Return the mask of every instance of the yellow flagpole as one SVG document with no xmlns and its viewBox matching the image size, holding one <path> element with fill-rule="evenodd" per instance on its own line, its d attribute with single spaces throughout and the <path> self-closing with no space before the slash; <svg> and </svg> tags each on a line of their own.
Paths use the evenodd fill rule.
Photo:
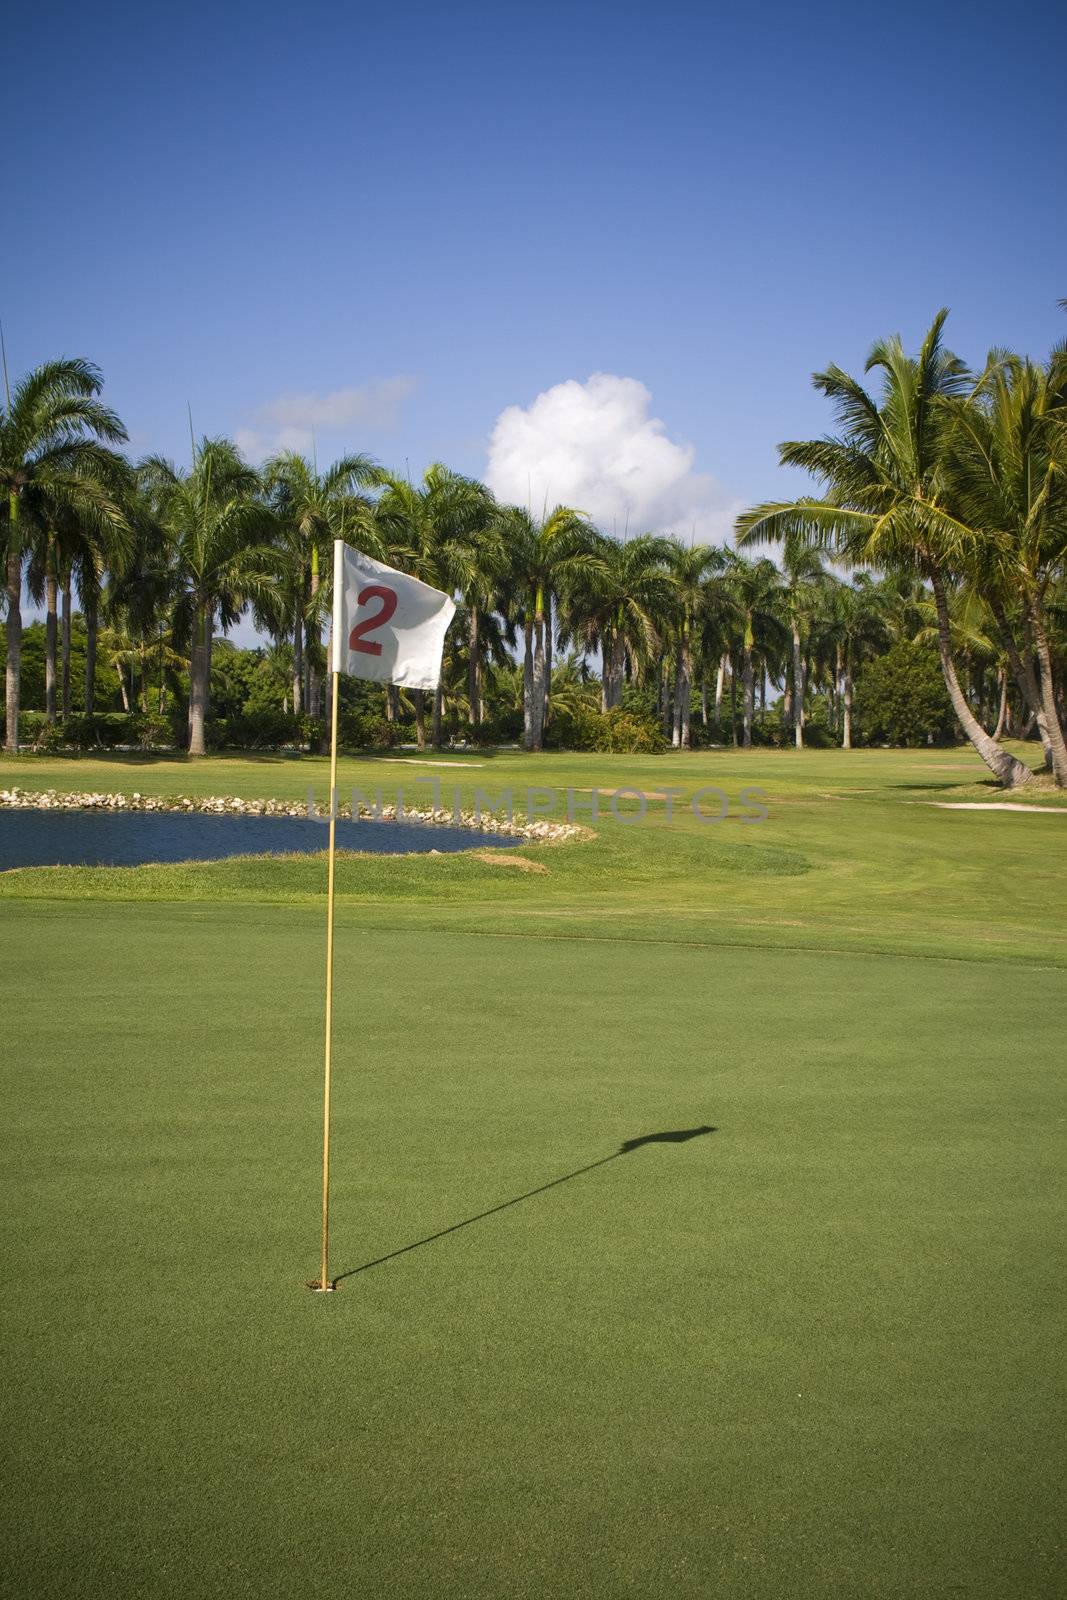
<svg viewBox="0 0 1067 1600">
<path fill-rule="evenodd" d="M 334 540 L 333 557 L 333 607 L 330 649 L 331 687 L 331 743 L 329 813 L 326 968 L 325 977 L 324 1074 L 323 1105 L 322 1201 L 321 1271 L 317 1287 L 320 1292 L 331 1292 L 335 1286 L 329 1278 L 329 1201 L 334 942 L 335 856 L 337 799 L 338 718 L 343 610 L 343 587 L 344 545 L 343 536 Z"/>
<path fill-rule="evenodd" d="M 327 1291 L 333 1288 L 328 1272 L 329 1236 L 329 1186 L 333 984 L 335 844 L 337 800 L 336 790 L 337 768 L 339 675 L 335 669 L 332 674 L 330 799 L 328 859 L 327 926 L 325 1008 L 322 1190 L 322 1234 L 320 1290 Z"/>
</svg>

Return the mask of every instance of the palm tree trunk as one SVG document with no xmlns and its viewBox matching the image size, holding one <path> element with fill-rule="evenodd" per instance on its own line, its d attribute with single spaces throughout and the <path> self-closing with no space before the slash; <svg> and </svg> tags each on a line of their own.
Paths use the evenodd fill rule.
<svg viewBox="0 0 1067 1600">
<path fill-rule="evenodd" d="M 683 635 L 680 653 L 681 679 L 679 686 L 679 722 L 680 746 L 684 749 L 690 749 L 691 686 L 692 678 L 692 664 L 687 623 Z"/>
<path fill-rule="evenodd" d="M 121 660 L 117 658 L 115 665 L 118 678 L 121 699 L 124 712 L 129 713 L 130 709 L 130 702 L 127 690 L 123 665 Z"/>
<path fill-rule="evenodd" d="M 213 616 L 208 607 L 202 606 L 194 623 L 194 634 L 190 664 L 190 734 L 189 755 L 199 756 L 205 754 L 205 723 L 208 711 L 209 699 L 211 646 Z"/>
<path fill-rule="evenodd" d="M 621 702 L 624 672 L 625 652 L 625 645 L 616 628 L 612 627 L 604 647 L 604 667 L 602 683 L 602 711 L 608 711 L 616 708 Z"/>
<path fill-rule="evenodd" d="M 443 688 L 439 682 L 434 694 L 432 720 L 432 742 L 434 749 L 440 750 L 442 743 L 443 697 Z"/>
<path fill-rule="evenodd" d="M 1038 662 L 1041 703 L 1045 718 L 1046 732 L 1051 748 L 1053 771 L 1057 787 L 1067 787 L 1067 749 L 1056 703 L 1051 653 L 1039 605 L 1035 597 L 1030 597 L 1028 609 Z"/>
<path fill-rule="evenodd" d="M 752 654 L 752 646 L 746 643 L 743 652 L 743 747 L 747 749 L 752 747 L 752 734 L 754 707 L 754 676 Z"/>
<path fill-rule="evenodd" d="M 534 620 L 533 655 L 533 740 L 532 749 L 540 750 L 542 746 L 547 689 L 546 669 L 545 627 L 543 613 L 539 608 Z"/>
<path fill-rule="evenodd" d="M 843 708 L 842 731 L 842 749 L 851 749 L 852 698 L 853 690 L 850 652 L 846 652 L 843 668 Z"/>
<path fill-rule="evenodd" d="M 22 562 L 21 554 L 15 547 L 18 513 L 18 497 L 12 493 L 9 527 L 10 544 L 7 557 L 6 580 L 7 609 L 6 614 L 6 715 L 5 748 L 17 752 L 20 697 L 21 643 L 22 629 L 21 608 Z"/>
<path fill-rule="evenodd" d="M 523 718 L 524 724 L 523 743 L 525 750 L 532 750 L 534 746 L 534 678 L 533 643 L 533 619 L 528 617 L 524 624 L 523 702 Z"/>
<path fill-rule="evenodd" d="M 1032 783 L 1034 775 L 1030 769 L 991 739 L 975 717 L 960 686 L 952 656 L 950 623 L 947 599 L 942 578 L 936 571 L 931 577 L 938 622 L 938 646 L 943 675 L 955 714 L 970 742 L 1002 786 L 1012 788 Z"/>
<path fill-rule="evenodd" d="M 831 712 L 831 726 L 836 732 L 840 705 L 840 693 L 843 671 L 844 653 L 842 645 L 839 641 L 835 647 L 835 666 L 832 684 L 830 690 Z"/>
<path fill-rule="evenodd" d="M 45 711 L 47 722 L 54 723 L 56 719 L 56 666 L 57 644 L 57 607 L 58 585 L 53 566 L 51 539 L 49 539 L 45 584 L 46 594 L 45 682 Z"/>
<path fill-rule="evenodd" d="M 545 599 L 545 614 L 543 620 L 543 647 L 544 653 L 543 690 L 541 714 L 541 737 L 550 717 L 551 699 L 551 686 L 553 662 L 553 639 L 552 598 L 550 593 Z"/>
<path fill-rule="evenodd" d="M 721 732 L 721 718 L 724 682 L 728 656 L 724 652 L 720 657 L 717 670 L 714 703 L 714 726 L 717 734 Z"/>
<path fill-rule="evenodd" d="M 61 644 L 61 696 L 62 716 L 65 721 L 71 717 L 71 674 L 72 596 L 69 578 L 63 587 L 62 596 Z"/>
<path fill-rule="evenodd" d="M 680 646 L 676 657 L 673 705 L 672 732 L 672 747 L 679 748 L 681 741 L 681 718 L 682 696 L 681 688 L 683 671 L 681 651 Z"/>
<path fill-rule="evenodd" d="M 706 676 L 702 674 L 701 685 L 701 715 L 702 725 L 706 733 L 709 724 L 708 701 L 708 689 Z"/>
<path fill-rule="evenodd" d="M 84 699 L 84 707 L 87 715 L 92 715 L 95 708 L 95 679 L 98 631 L 98 605 L 96 595 L 90 594 L 84 598 L 86 630 L 86 645 Z"/>
<path fill-rule="evenodd" d="M 468 667 L 468 684 L 469 714 L 472 727 L 478 728 L 481 723 L 480 670 L 479 652 L 478 608 L 472 603 L 469 608 L 469 622 L 468 645 L 469 658 Z"/>
<path fill-rule="evenodd" d="M 1005 668 L 1001 667 L 998 672 L 998 678 L 1000 686 L 1000 699 L 997 723 L 992 737 L 999 742 L 1003 736 L 1007 722 L 1008 700 L 1008 675 Z"/>
<path fill-rule="evenodd" d="M 795 747 L 799 749 L 803 748 L 803 713 L 804 691 L 800 632 L 798 623 L 795 616 L 792 621 L 793 681 L 793 719 Z"/>
<path fill-rule="evenodd" d="M 730 669 L 731 728 L 732 742 L 735 748 L 738 746 L 737 725 L 737 703 L 735 662 L 731 658 Z"/>
<path fill-rule="evenodd" d="M 312 658 L 312 646 L 317 647 L 319 640 L 318 622 L 308 623 L 306 635 L 307 691 L 306 709 L 309 715 L 317 718 L 320 713 L 320 683 L 317 668 Z M 313 603 L 320 587 L 318 549 L 316 544 L 312 550 L 310 585 L 311 598 Z"/>
<path fill-rule="evenodd" d="M 414 691 L 414 696 L 416 731 L 417 744 L 420 751 L 424 750 L 426 745 L 425 720 L 425 691 L 420 689 Z"/>
<path fill-rule="evenodd" d="M 292 697 L 294 714 L 299 714 L 303 703 L 302 699 L 304 672 L 303 643 L 304 630 L 303 625 L 302 608 L 298 606 L 293 629 L 293 660 Z"/>
</svg>

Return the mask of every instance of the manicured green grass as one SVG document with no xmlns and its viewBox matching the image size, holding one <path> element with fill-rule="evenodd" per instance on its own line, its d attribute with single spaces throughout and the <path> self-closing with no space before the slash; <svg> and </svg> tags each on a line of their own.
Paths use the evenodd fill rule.
<svg viewBox="0 0 1067 1600">
<path fill-rule="evenodd" d="M 590 789 L 637 785 L 652 793 L 676 786 L 683 791 L 668 825 L 664 802 L 651 801 L 646 824 L 619 824 L 605 807 L 595 844 L 523 851 L 550 868 L 547 874 L 519 874 L 464 856 L 383 858 L 350 856 L 339 866 L 340 915 L 357 915 L 362 926 L 394 927 L 400 922 L 513 936 L 627 938 L 1006 959 L 1067 967 L 1067 817 L 940 810 L 929 801 L 993 799 L 980 762 L 964 749 L 926 752 L 713 752 L 663 757 L 468 755 L 454 758 L 342 760 L 338 784 L 343 797 L 357 784 L 369 797 L 380 783 L 387 803 L 401 786 L 408 797 L 429 804 L 430 790 L 415 778 L 441 777 L 446 804 L 455 783 L 469 805 L 477 785 L 495 794 L 510 787 L 521 811 L 529 787 L 556 789 L 562 817 L 569 787 L 581 805 Z M 302 799 L 310 787 L 323 806 L 329 792 L 326 760 L 235 756 L 194 763 L 182 758 L 0 759 L 0 784 L 166 795 L 224 794 Z M 319 904 L 326 869 L 320 861 L 298 858 L 110 871 L 60 870 L 0 874 L 0 897 L 253 902 Z M 732 800 L 723 823 L 699 823 L 687 802 L 703 785 L 719 786 Z M 741 790 L 761 788 L 770 816 L 759 826 L 742 821 Z M 1063 806 L 1054 790 L 1045 804 Z"/>
<path fill-rule="evenodd" d="M 1061 1213 L 1067 820 L 938 811 L 912 801 L 980 795 L 981 768 L 956 752 L 492 760 L 491 782 L 540 783 L 765 786 L 771 815 L 762 827 L 605 823 L 591 843 L 520 852 L 550 867 L 542 876 L 457 858 L 345 859 L 338 921 L 333 1264 L 343 1287 L 327 1299 L 302 1288 L 317 1269 L 322 953 L 321 859 L 5 876 L 5 1154 L 9 1176 L 7 1504 L 8 1592 L 21 1596 L 662 1597 L 968 1596 L 1044 1600 L 1062 1585 Z M 301 795 L 308 766 L 280 761 L 125 767 L 124 763 L 0 766 L 0 784 Z M 709 1125 L 715 1132 L 616 1153 L 624 1140 Z"/>
</svg>

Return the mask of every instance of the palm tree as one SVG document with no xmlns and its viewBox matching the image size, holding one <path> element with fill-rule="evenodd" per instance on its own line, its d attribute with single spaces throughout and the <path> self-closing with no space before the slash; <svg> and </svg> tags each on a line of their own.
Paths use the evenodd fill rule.
<svg viewBox="0 0 1067 1600">
<path fill-rule="evenodd" d="M 280 563 L 272 541 L 277 532 L 277 520 L 260 495 L 260 479 L 228 439 L 205 439 L 197 449 L 192 469 L 185 473 L 159 457 L 142 462 L 141 477 L 171 548 L 179 586 L 174 615 L 175 639 L 190 642 L 189 754 L 205 754 L 205 722 L 209 707 L 212 638 L 218 622 L 224 630 L 235 623 L 248 602 L 263 598 L 276 583 Z"/>
<path fill-rule="evenodd" d="M 852 749 L 852 714 L 854 677 L 857 667 L 886 643 L 887 631 L 884 594 L 867 573 L 855 575 L 851 584 L 835 583 L 830 594 L 831 619 L 829 632 L 835 649 L 835 679 L 840 685 L 842 699 L 841 744 L 844 749 Z"/>
<path fill-rule="evenodd" d="M 694 645 L 700 638 L 713 593 L 712 581 L 724 568 L 725 556 L 722 550 L 704 545 L 687 546 L 672 540 L 670 563 L 676 614 L 677 653 L 673 745 L 686 749 L 690 748 L 690 721 L 693 674 Z"/>
<path fill-rule="evenodd" d="M 21 592 L 25 553 L 63 518 L 76 517 L 85 531 L 102 536 L 124 528 L 124 516 L 113 489 L 123 472 L 122 462 L 106 445 L 126 440 L 127 434 L 117 415 L 98 400 L 103 378 L 95 365 L 79 359 L 65 359 L 38 366 L 17 384 L 13 395 L 5 389 L 5 405 L 0 417 L 0 515 L 4 521 L 5 580 L 7 633 L 6 695 L 6 748 L 17 750 L 21 662 Z"/>
<path fill-rule="evenodd" d="M 599 537 L 581 515 L 570 508 L 558 506 L 539 523 L 524 509 L 510 506 L 501 512 L 499 527 L 507 547 L 509 567 L 506 585 L 507 609 L 522 628 L 524 645 L 524 749 L 541 749 L 549 678 L 554 603 L 577 581 L 596 556 Z"/>
<path fill-rule="evenodd" d="M 57 695 L 64 720 L 71 714 L 70 664 L 73 586 L 76 582 L 87 629 L 84 710 L 91 714 L 94 708 L 95 664 L 99 602 L 104 574 L 134 567 L 139 588 L 148 582 L 144 561 L 130 562 L 131 555 L 138 547 L 136 522 L 139 510 L 126 463 L 121 461 L 109 487 L 123 520 L 113 526 L 87 528 L 78 512 L 70 506 L 59 506 L 47 526 L 40 528 L 32 542 L 26 584 L 32 598 L 45 606 L 45 706 L 47 721 L 54 722 L 57 710 Z M 60 619 L 57 602 L 62 594 L 62 611 Z"/>
<path fill-rule="evenodd" d="M 977 541 L 971 529 L 946 504 L 948 443 L 954 416 L 945 402 L 965 391 L 968 379 L 963 363 L 943 347 L 942 334 L 947 311 L 942 310 L 934 319 L 917 357 L 907 357 L 898 336 L 875 343 L 866 370 L 879 369 L 884 379 L 881 406 L 858 381 L 833 364 L 812 380 L 833 402 L 841 435 L 779 446 L 781 464 L 805 468 L 827 485 L 824 497 L 759 505 L 739 516 L 736 526 L 738 544 L 789 539 L 830 550 L 854 567 L 910 569 L 931 584 L 938 617 L 938 648 L 944 680 L 956 715 L 967 737 L 1001 784 L 1011 787 L 1032 782 L 1033 772 L 988 735 L 974 715 L 959 682 L 952 648 L 946 584 L 973 560 Z"/>
<path fill-rule="evenodd" d="M 816 613 L 827 579 L 819 552 L 797 538 L 787 538 L 784 542 L 782 561 L 784 576 L 784 600 L 790 628 L 792 655 L 791 693 L 786 696 L 791 704 L 795 748 L 802 749 L 805 717 L 806 666 L 805 653 L 807 634 Z"/>
<path fill-rule="evenodd" d="M 775 563 L 766 557 L 754 562 L 735 555 L 730 562 L 729 575 L 742 625 L 740 648 L 742 664 L 743 700 L 743 747 L 751 748 L 755 701 L 754 656 L 757 650 L 764 656 L 783 647 L 787 634 L 783 619 L 783 588 L 782 575 Z"/>
<path fill-rule="evenodd" d="M 650 663 L 662 640 L 662 633 L 676 600 L 676 585 L 669 569 L 676 549 L 670 540 L 647 534 L 622 542 L 599 534 L 591 539 L 583 559 L 576 563 L 562 594 L 560 644 L 565 648 L 573 638 L 587 651 L 600 650 L 602 658 L 601 710 L 606 712 L 620 705 L 627 661 L 634 676 Z"/>
<path fill-rule="evenodd" d="M 293 641 L 293 710 L 318 714 L 319 698 L 318 654 L 323 602 L 323 573 L 330 571 L 330 552 L 334 539 L 345 536 L 353 543 L 366 543 L 357 537 L 357 528 L 366 535 L 369 525 L 370 501 L 358 489 L 382 484 L 384 472 L 368 455 L 349 453 L 320 474 L 315 464 L 295 452 L 287 452 L 270 459 L 262 469 L 263 484 L 281 527 L 282 544 L 288 557 L 284 600 L 291 612 L 287 625 Z M 284 597 L 275 595 L 275 604 Z"/>
<path fill-rule="evenodd" d="M 509 567 L 500 509 L 486 485 L 435 466 L 428 475 L 439 494 L 434 516 L 437 526 L 438 563 L 445 587 L 461 593 L 466 630 L 468 719 L 475 728 L 482 723 L 482 678 L 485 662 L 499 652 L 499 629 L 492 620 Z"/>
</svg>

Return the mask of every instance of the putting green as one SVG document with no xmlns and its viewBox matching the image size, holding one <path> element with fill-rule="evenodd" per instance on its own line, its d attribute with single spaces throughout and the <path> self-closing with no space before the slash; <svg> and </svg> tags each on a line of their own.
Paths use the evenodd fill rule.
<svg viewBox="0 0 1067 1600">
<path fill-rule="evenodd" d="M 1044 1600 L 1062 1584 L 1061 1236 L 1064 872 L 1045 818 L 944 813 L 908 803 L 956 755 L 759 758 L 717 780 L 709 756 L 649 764 L 657 782 L 775 782 L 764 828 L 604 827 L 595 843 L 541 852 L 545 876 L 450 860 L 343 863 L 335 1088 L 334 1297 L 306 1293 L 317 1264 L 322 928 L 313 861 L 6 877 L 4 881 L 9 1210 L 6 1584 L 18 1596 L 707 1596 L 967 1596 Z M 546 758 L 539 771 L 571 783 L 578 758 Z M 234 792 L 213 770 L 202 792 Z M 624 782 L 624 757 L 597 771 Z M 279 794 L 280 763 L 259 792 Z"/>
</svg>

